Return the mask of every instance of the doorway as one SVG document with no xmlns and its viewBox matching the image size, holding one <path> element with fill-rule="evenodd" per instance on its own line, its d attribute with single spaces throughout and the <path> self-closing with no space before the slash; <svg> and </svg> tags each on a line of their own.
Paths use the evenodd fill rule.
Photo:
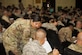
<svg viewBox="0 0 82 55">
<path fill-rule="evenodd" d="M 47 5 L 49 2 L 50 7 L 53 7 L 55 12 L 55 0 L 45 0 L 47 1 L 43 2 L 43 6 L 46 10 L 47 9 Z"/>
<path fill-rule="evenodd" d="M 82 0 L 76 0 L 76 8 L 80 8 L 82 11 Z"/>
</svg>

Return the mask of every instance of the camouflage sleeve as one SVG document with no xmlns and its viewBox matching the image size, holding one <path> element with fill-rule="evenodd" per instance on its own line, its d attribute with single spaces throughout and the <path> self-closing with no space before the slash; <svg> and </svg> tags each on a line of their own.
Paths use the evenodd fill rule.
<svg viewBox="0 0 82 55">
<path fill-rule="evenodd" d="M 22 28 L 18 28 L 21 26 L 19 25 L 13 29 L 13 27 L 9 27 L 3 34 L 3 42 L 7 55 L 9 51 L 13 51 L 11 52 L 18 54 L 16 55 L 20 55 L 21 51 L 20 50 L 19 42 L 20 44 L 19 40 L 21 37 L 20 32 L 21 34 L 20 29 Z M 14 26 L 14 25 L 13 24 L 13 26 Z"/>
<path fill-rule="evenodd" d="M 66 31 L 69 31 L 65 33 L 67 33 L 66 37 L 67 41 L 72 42 L 72 32 L 68 30 Z"/>
<path fill-rule="evenodd" d="M 59 30 L 59 33 L 58 31 L 60 41 L 63 42 L 65 41 L 65 37 L 63 29 L 64 30 L 63 28 Z"/>
<path fill-rule="evenodd" d="M 24 29 L 23 33 L 23 37 L 22 37 L 24 45 L 29 41 L 30 35 L 30 30 L 28 29 Z"/>
<path fill-rule="evenodd" d="M 3 42 L 7 55 L 9 51 L 11 51 L 15 54 L 16 53 L 17 54 L 18 53 L 19 55 L 17 47 L 17 38 L 16 38 L 12 35 L 11 34 L 7 34 L 7 36 L 5 35 L 3 35 Z"/>
<path fill-rule="evenodd" d="M 21 55 L 35 55 L 35 53 L 33 51 L 29 50 L 28 50 Z"/>
<path fill-rule="evenodd" d="M 26 55 L 35 55 L 32 51 L 28 51 L 27 53 L 26 51 Z"/>
<path fill-rule="evenodd" d="M 26 44 L 23 49 L 23 54 L 21 55 L 35 55 L 34 51 L 33 50 L 31 45 Z"/>
</svg>

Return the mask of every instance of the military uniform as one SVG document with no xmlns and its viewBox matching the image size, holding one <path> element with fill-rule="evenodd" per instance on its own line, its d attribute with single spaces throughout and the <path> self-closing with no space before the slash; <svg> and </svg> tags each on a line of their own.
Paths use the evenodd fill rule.
<svg viewBox="0 0 82 55">
<path fill-rule="evenodd" d="M 49 29 L 53 30 L 57 32 L 58 32 L 57 28 L 56 27 L 53 23 L 45 23 L 41 26 L 46 28 Z"/>
<path fill-rule="evenodd" d="M 2 16 L 2 19 L 9 23 L 10 23 L 9 17 L 5 16 Z"/>
<path fill-rule="evenodd" d="M 17 55 L 21 55 L 22 54 L 22 50 L 24 46 L 28 41 L 30 37 L 30 35 L 31 35 L 33 34 L 34 36 L 33 32 L 32 34 L 31 33 L 30 27 L 31 29 L 30 20 L 27 20 L 21 18 L 17 19 L 4 33 L 3 34 L 3 42 L 7 55 L 8 55 L 8 52 L 11 51 L 15 51 L 15 52 L 19 54 Z M 33 31 L 34 31 L 34 30 L 33 29 Z"/>
<path fill-rule="evenodd" d="M 46 51 L 40 44 L 37 40 L 33 40 L 35 41 L 30 41 L 24 46 L 23 50 L 23 54 L 21 55 L 47 55 Z"/>
<path fill-rule="evenodd" d="M 65 26 L 61 21 L 58 21 L 58 25 Z"/>
<path fill-rule="evenodd" d="M 49 24 L 50 23 L 43 23 L 42 26 L 43 27 L 47 28 Z"/>
<path fill-rule="evenodd" d="M 67 41 L 72 42 L 72 31 L 69 27 L 65 27 L 60 29 L 58 34 L 59 34 L 60 41 L 63 42 L 67 40 Z"/>
<path fill-rule="evenodd" d="M 64 50 L 64 55 L 82 55 L 82 46 L 80 46 L 77 44 L 72 44 L 70 45 L 66 48 Z"/>
<path fill-rule="evenodd" d="M 80 46 L 77 44 L 71 44 L 68 48 L 72 50 L 77 52 L 82 53 L 82 46 Z"/>
<path fill-rule="evenodd" d="M 82 29 L 74 27 L 74 29 L 80 32 L 82 32 Z"/>
</svg>

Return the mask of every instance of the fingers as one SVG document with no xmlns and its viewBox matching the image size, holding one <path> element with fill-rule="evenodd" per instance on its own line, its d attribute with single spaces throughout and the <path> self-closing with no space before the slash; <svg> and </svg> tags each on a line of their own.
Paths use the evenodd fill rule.
<svg viewBox="0 0 82 55">
<path fill-rule="evenodd" d="M 56 49 L 53 50 L 53 55 L 59 55 L 59 51 Z"/>
</svg>

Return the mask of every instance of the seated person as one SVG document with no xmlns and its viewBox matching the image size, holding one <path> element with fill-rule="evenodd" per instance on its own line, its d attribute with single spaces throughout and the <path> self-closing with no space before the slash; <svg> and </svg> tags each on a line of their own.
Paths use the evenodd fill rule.
<svg viewBox="0 0 82 55">
<path fill-rule="evenodd" d="M 74 29 L 78 31 L 78 32 L 82 32 L 82 22 L 78 20 L 77 22 L 76 20 L 76 24 L 74 28 Z"/>
<path fill-rule="evenodd" d="M 21 14 L 21 10 L 15 7 L 14 9 L 13 7 L 13 11 L 11 12 L 13 12 L 11 16 L 10 17 L 10 18 L 14 18 L 14 20 L 19 19 L 17 18 L 21 18 L 21 15 L 23 17 Z"/>
<path fill-rule="evenodd" d="M 46 27 L 45 28 L 53 30 L 57 32 L 58 34 L 58 30 L 56 26 L 57 26 L 57 20 L 54 18 L 50 18 L 49 23 L 44 23 L 43 22 L 42 27 Z"/>
<path fill-rule="evenodd" d="M 82 55 L 82 32 L 80 32 L 77 36 L 77 40 L 75 44 L 71 44 L 71 45 L 67 47 L 69 48 L 65 48 L 64 53 L 64 55 Z"/>
<path fill-rule="evenodd" d="M 6 8 L 3 12 L 3 14 L 0 20 L 2 21 L 0 22 L 3 26 L 4 28 L 8 28 L 11 24 L 10 18 L 9 18 L 11 15 L 11 11 L 7 9 Z"/>
<path fill-rule="evenodd" d="M 23 54 L 21 55 L 48 55 L 45 50 L 42 46 L 44 44 L 46 36 L 46 32 L 42 29 L 38 29 L 35 34 L 35 39 L 32 41 L 30 41 L 24 46 L 23 50 Z M 58 55 L 59 55 L 59 54 L 58 50 L 54 49 L 53 52 L 53 54 Z M 55 52 L 56 50 L 56 54 Z"/>
<path fill-rule="evenodd" d="M 60 29 L 58 34 L 59 34 L 60 41 L 63 42 L 67 40 L 67 41 L 72 42 L 71 37 L 72 39 L 72 36 L 73 24 L 70 23 L 67 27 L 64 27 Z"/>
<path fill-rule="evenodd" d="M 69 23 L 70 24 L 66 27 L 64 27 L 60 29 L 58 35 L 59 33 L 59 38 L 62 43 L 63 48 L 67 47 L 68 46 L 72 43 L 73 43 L 72 32 L 73 28 L 73 24 Z"/>
<path fill-rule="evenodd" d="M 45 31 L 47 32 L 47 39 L 53 51 L 54 47 L 58 49 L 61 54 L 62 52 L 62 48 L 60 40 L 58 35 L 55 31 L 48 29 L 50 30 Z"/>
</svg>

